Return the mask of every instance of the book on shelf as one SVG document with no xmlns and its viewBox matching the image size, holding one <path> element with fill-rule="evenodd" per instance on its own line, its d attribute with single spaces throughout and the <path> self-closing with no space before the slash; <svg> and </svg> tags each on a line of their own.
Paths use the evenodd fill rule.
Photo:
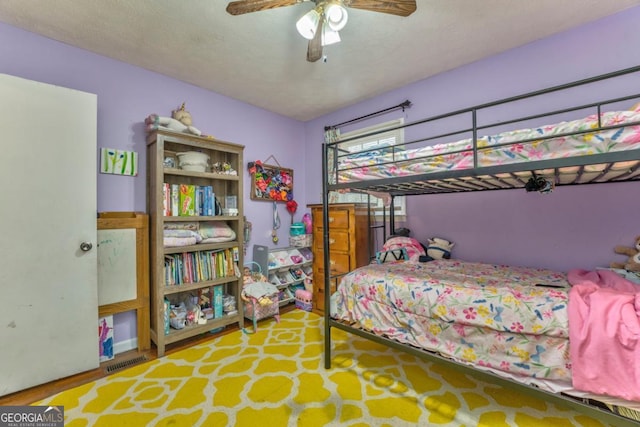
<svg viewBox="0 0 640 427">
<path fill-rule="evenodd" d="M 188 184 L 180 184 L 180 192 L 179 201 L 180 205 L 179 216 L 195 216 L 195 186 Z"/>
<path fill-rule="evenodd" d="M 215 214 L 214 205 L 215 195 L 213 192 L 213 187 L 211 186 L 205 186 L 204 189 L 205 198 L 204 209 L 205 213 L 203 213 L 207 216 L 214 216 Z"/>
<path fill-rule="evenodd" d="M 191 253 L 185 253 L 184 255 L 184 259 L 183 282 L 189 284 L 189 283 L 193 283 L 193 265 L 191 261 L 192 258 Z"/>
<path fill-rule="evenodd" d="M 194 215 L 197 216 L 203 216 L 203 195 L 202 186 L 194 186 L 195 199 L 194 210 Z"/>
<path fill-rule="evenodd" d="M 179 208 L 180 204 L 179 200 L 180 196 L 180 186 L 177 184 L 172 184 L 171 187 L 171 203 L 170 207 L 171 211 L 171 216 L 178 216 L 179 214 Z"/>
<path fill-rule="evenodd" d="M 224 290 L 222 286 L 214 286 L 213 291 L 213 297 L 214 317 L 219 318 L 223 316 L 223 292 Z"/>
<path fill-rule="evenodd" d="M 230 277 L 236 274 L 238 260 L 236 259 L 234 254 L 238 249 L 238 247 L 213 250 L 196 251 L 172 254 L 165 255 L 164 270 L 165 285 L 169 286 L 203 282 L 225 277 Z"/>
<path fill-rule="evenodd" d="M 199 203 L 198 209 L 199 215 L 204 216 L 213 216 L 214 212 L 213 205 L 214 207 L 213 196 L 213 186 L 198 186 L 198 190 L 201 194 L 200 205 Z"/>
<path fill-rule="evenodd" d="M 165 216 L 216 216 L 215 201 L 215 194 L 212 186 L 203 186 L 184 184 L 173 184 L 163 183 L 163 207 Z"/>
<path fill-rule="evenodd" d="M 171 187 L 169 183 L 163 183 L 162 191 L 163 197 L 163 215 L 166 216 L 171 216 Z"/>
</svg>

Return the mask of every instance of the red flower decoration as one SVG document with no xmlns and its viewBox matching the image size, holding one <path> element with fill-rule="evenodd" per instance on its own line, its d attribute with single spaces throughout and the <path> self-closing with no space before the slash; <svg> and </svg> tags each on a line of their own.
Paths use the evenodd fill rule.
<svg viewBox="0 0 640 427">
<path fill-rule="evenodd" d="M 287 211 L 292 215 L 296 212 L 298 205 L 296 201 L 294 200 L 289 200 L 291 201 L 287 201 L 286 206 Z"/>
</svg>

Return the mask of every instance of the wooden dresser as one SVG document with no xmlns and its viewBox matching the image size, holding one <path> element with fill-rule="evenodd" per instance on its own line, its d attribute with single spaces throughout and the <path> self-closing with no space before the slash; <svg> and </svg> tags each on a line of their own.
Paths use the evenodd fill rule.
<svg viewBox="0 0 640 427">
<path fill-rule="evenodd" d="M 370 258 L 368 252 L 368 215 L 366 205 L 348 203 L 330 204 L 328 217 L 329 225 L 329 241 L 330 275 L 334 276 L 346 273 L 358 267 L 369 263 Z M 322 205 L 308 205 L 312 210 L 313 232 L 313 310 L 319 314 L 324 314 L 325 308 L 325 273 L 324 268 L 323 209 Z M 335 291 L 339 277 L 331 280 L 331 292 Z"/>
</svg>

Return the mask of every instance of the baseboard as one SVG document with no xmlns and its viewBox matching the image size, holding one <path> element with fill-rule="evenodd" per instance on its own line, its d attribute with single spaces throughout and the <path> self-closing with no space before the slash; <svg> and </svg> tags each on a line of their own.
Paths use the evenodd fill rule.
<svg viewBox="0 0 640 427">
<path fill-rule="evenodd" d="M 137 337 L 126 340 L 114 343 L 114 354 L 118 354 L 137 349 L 138 346 L 137 341 Z"/>
</svg>

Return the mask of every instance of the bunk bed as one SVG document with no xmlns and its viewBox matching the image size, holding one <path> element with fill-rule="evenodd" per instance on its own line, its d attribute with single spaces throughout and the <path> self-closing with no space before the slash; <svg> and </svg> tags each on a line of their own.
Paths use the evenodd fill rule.
<svg viewBox="0 0 640 427">
<path fill-rule="evenodd" d="M 332 307 L 325 319 L 325 368 L 331 368 L 331 328 L 337 328 L 439 363 L 446 364 L 494 383 L 510 387 L 580 411 L 602 421 L 616 426 L 637 425 L 640 418 L 640 399 L 633 392 L 628 399 L 576 388 L 572 384 L 569 318 L 569 298 L 576 283 L 567 274 L 541 269 L 489 265 L 458 260 L 443 260 L 423 263 L 397 261 L 371 264 L 341 275 L 325 274 L 325 289 L 338 282 L 336 293 L 325 292 L 325 307 Z M 330 273 L 329 233 L 329 194 L 333 191 L 352 191 L 376 194 L 384 193 L 391 197 L 522 188 L 527 191 L 547 192 L 558 186 L 630 181 L 640 180 L 640 94 L 632 89 L 640 87 L 640 70 L 638 66 L 436 116 L 402 125 L 406 142 L 401 145 L 349 152 L 342 149 L 346 140 L 323 144 L 324 269 Z M 546 97 L 561 107 L 539 112 L 539 97 Z M 589 92 L 613 94 L 606 98 L 593 99 Z M 506 340 L 512 343 L 508 346 L 492 345 Z M 390 209 L 392 230 L 394 209 Z"/>
</svg>

